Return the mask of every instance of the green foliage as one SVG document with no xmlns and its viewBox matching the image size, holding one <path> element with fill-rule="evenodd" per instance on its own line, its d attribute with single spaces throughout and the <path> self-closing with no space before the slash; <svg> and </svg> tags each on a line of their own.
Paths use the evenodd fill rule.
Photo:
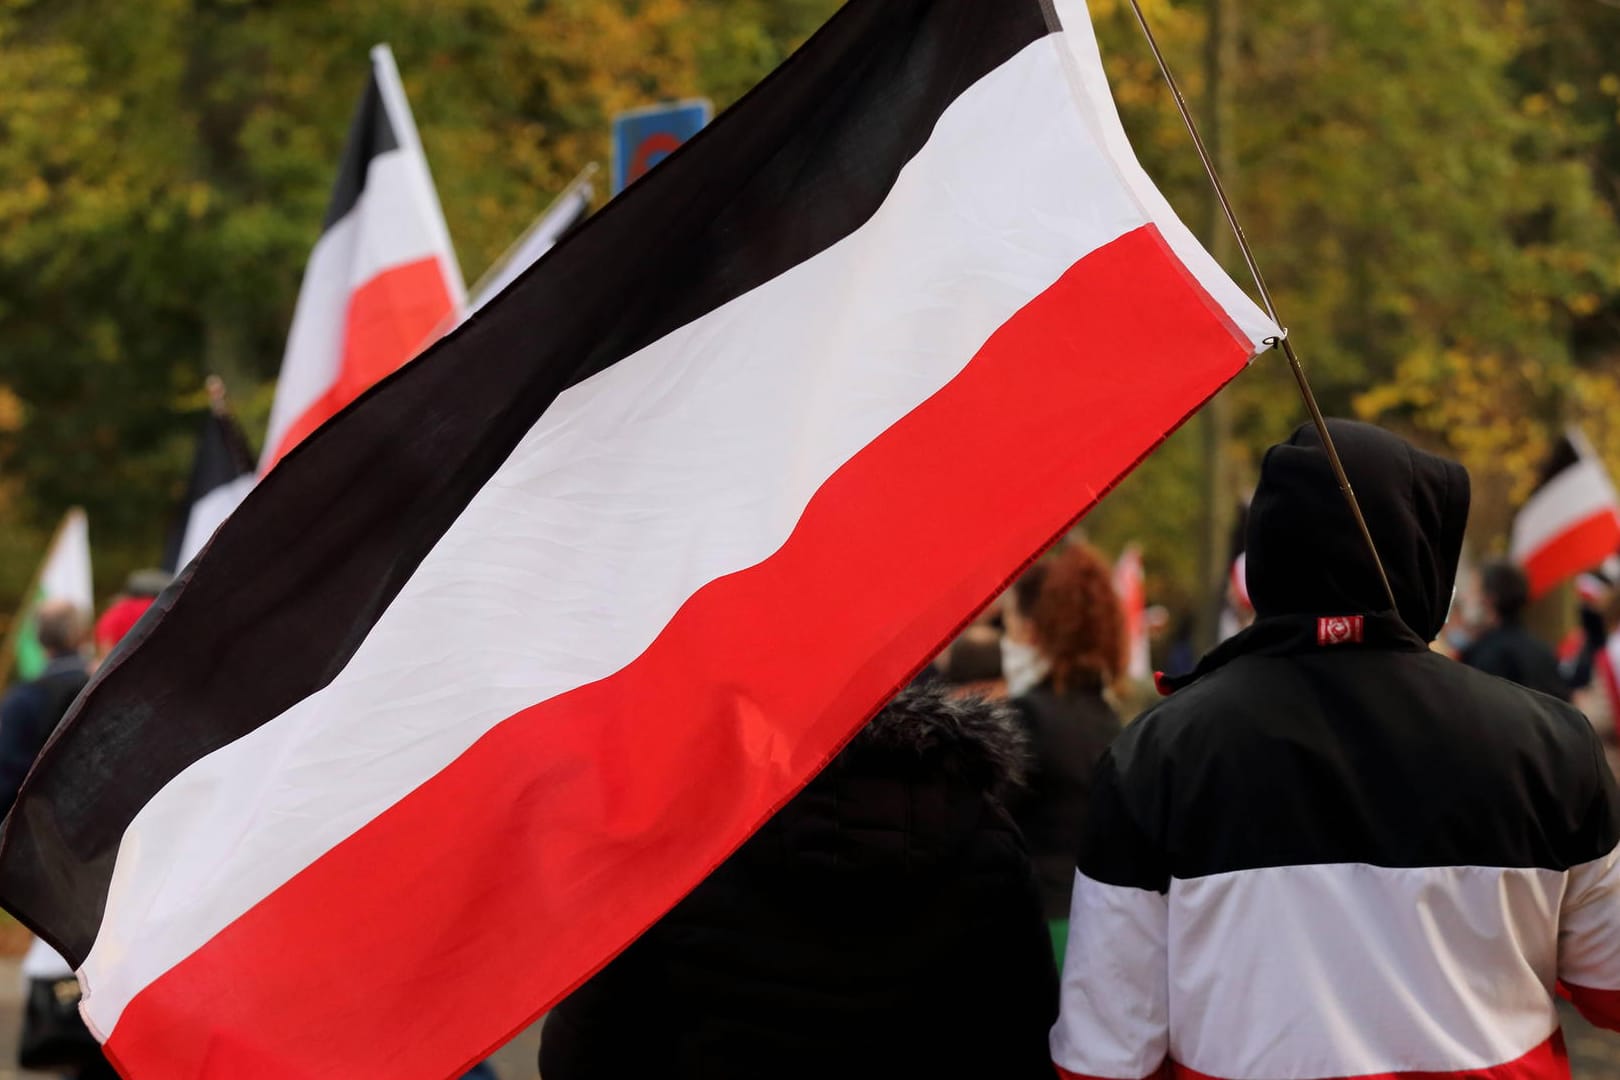
<svg viewBox="0 0 1620 1080">
<path fill-rule="evenodd" d="M 1620 203 L 1620 80 L 1607 71 L 1620 28 L 1620 10 L 1562 0 L 1485 3 L 1475 0 L 1242 0 L 1233 86 L 1236 171 L 1225 179 L 1326 411 L 1377 420 L 1464 460 L 1476 475 L 1476 546 L 1497 546 L 1559 420 L 1581 419 L 1620 466 L 1620 424 L 1613 409 L 1620 326 L 1592 316 L 1620 310 L 1620 237 L 1613 215 Z M 1094 3 L 1112 77 L 1139 155 L 1195 227 L 1211 216 L 1196 159 L 1122 4 Z M 1186 582 L 1201 490 L 1191 446 L 1153 460 L 1096 515 L 1092 528 L 1105 545 L 1139 535 L 1172 595 Z M 1228 452 L 1248 486 L 1262 450 L 1306 418 L 1284 363 L 1269 353 L 1231 387 L 1237 439 Z M 1191 98 L 1200 99 L 1204 28 L 1199 4 L 1160 4 L 1148 8 Z"/>
<path fill-rule="evenodd" d="M 161 0 L 129 5 L 77 0 L 0 0 L 0 611 L 10 607 L 49 528 L 70 503 L 89 509 L 103 592 L 132 567 L 152 561 L 184 475 L 207 370 L 225 375 L 253 435 L 261 431 L 301 270 L 315 237 L 371 43 L 393 44 L 464 269 L 474 278 L 577 170 L 608 157 L 608 120 L 617 109 L 701 93 L 726 106 L 776 65 L 837 6 L 836 0 L 346 0 L 325 4 L 269 4 L 248 0 Z M 1464 457 L 1494 492 L 1483 524 L 1498 531 L 1552 421 L 1580 417 L 1620 465 L 1620 425 L 1610 421 L 1620 324 L 1620 77 L 1610 43 L 1620 39 L 1620 10 L 1571 0 L 1242 0 L 1232 81 L 1233 196 L 1326 407 L 1381 419 Z M 1123 484 L 1085 526 L 1105 548 L 1141 540 L 1160 591 L 1181 603 L 1199 592 L 1194 547 L 1204 466 L 1197 438 L 1184 432 Z M 1144 163 L 1198 232 L 1211 221 L 1208 187 L 1124 0 L 1090 0 L 1122 111 Z M 1281 358 L 1266 355 L 1231 390 L 1236 437 L 1226 451 L 1246 485 L 1262 448 L 1303 418 Z M 1192 99 L 1202 98 L 1203 2 L 1152 0 L 1145 4 Z"/>
</svg>

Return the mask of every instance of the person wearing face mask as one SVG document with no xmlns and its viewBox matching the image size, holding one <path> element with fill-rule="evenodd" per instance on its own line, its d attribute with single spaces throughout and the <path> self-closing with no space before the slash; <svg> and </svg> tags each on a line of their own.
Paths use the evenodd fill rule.
<svg viewBox="0 0 1620 1080">
<path fill-rule="evenodd" d="M 1126 644 L 1123 616 L 1106 562 L 1092 547 L 1067 543 L 1030 568 L 1003 597 L 1002 671 L 1010 700 L 1030 738 L 1034 762 L 1025 794 L 1010 807 L 1027 841 L 1040 884 L 1043 907 L 1058 955 L 1062 955 L 1074 877 L 1074 858 L 1084 828 L 1094 768 L 1122 725 L 1104 694 L 1124 669 Z"/>
</svg>

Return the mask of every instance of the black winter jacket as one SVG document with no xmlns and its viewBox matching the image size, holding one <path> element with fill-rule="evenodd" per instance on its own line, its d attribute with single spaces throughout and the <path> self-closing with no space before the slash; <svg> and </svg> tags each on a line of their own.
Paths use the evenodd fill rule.
<svg viewBox="0 0 1620 1080">
<path fill-rule="evenodd" d="M 55 657 L 39 678 L 14 686 L 0 701 L 0 819 L 9 812 L 35 759 L 88 681 L 88 674 L 84 661 L 78 656 Z"/>
<path fill-rule="evenodd" d="M 978 701 L 951 702 L 933 691 L 913 689 L 878 716 L 829 767 L 692 893 L 624 953 L 551 1013 L 543 1033 L 540 1066 L 544 1080 L 654 1076 L 662 1078 L 997 1077 L 1051 1077 L 1046 1035 L 1056 1013 L 1056 976 L 1029 859 L 999 796 L 1021 771 L 1023 742 L 1009 713 Z"/>
<path fill-rule="evenodd" d="M 1096 687 L 1079 688 L 1066 693 L 1058 693 L 1049 680 L 1011 701 L 1028 733 L 1033 762 L 1026 788 L 1012 797 L 1011 808 L 1029 848 L 1041 888 L 1043 911 L 1048 920 L 1068 917 L 1077 855 L 1084 830 L 1094 771 L 1101 756 L 1121 729 L 1120 719 Z"/>
</svg>

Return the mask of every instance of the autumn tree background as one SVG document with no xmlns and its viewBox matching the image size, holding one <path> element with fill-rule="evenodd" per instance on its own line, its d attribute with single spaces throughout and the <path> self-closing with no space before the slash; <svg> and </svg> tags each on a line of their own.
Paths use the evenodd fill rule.
<svg viewBox="0 0 1620 1080">
<path fill-rule="evenodd" d="M 89 510 L 99 592 L 111 592 L 130 569 L 155 562 L 184 480 L 208 371 L 224 376 L 251 436 L 261 436 L 301 271 L 316 236 L 370 44 L 389 41 L 397 56 L 464 273 L 473 280 L 583 165 L 608 161 L 608 121 L 619 109 L 703 94 L 723 108 L 765 75 L 837 7 L 835 0 L 378 0 L 275 4 L 257 0 L 0 0 L 0 612 L 12 610 L 62 510 L 77 503 Z M 1511 515 L 1560 425 L 1579 421 L 1616 468 L 1620 460 L 1620 6 L 1600 0 L 1225 0 L 1231 38 L 1224 78 L 1229 187 L 1327 410 L 1377 420 L 1464 461 L 1475 477 L 1474 551 L 1500 551 Z M 1158 598 L 1183 608 L 1202 595 L 1195 540 L 1205 499 L 1238 500 L 1253 482 L 1260 451 L 1304 418 L 1281 358 L 1266 354 L 1226 392 L 1231 435 L 1220 445 L 1230 490 L 1211 492 L 1200 440 L 1180 433 L 1103 503 L 1084 526 L 1106 548 L 1141 541 Z M 1210 192 L 1124 0 L 1090 0 L 1119 102 L 1141 158 L 1189 223 L 1208 234 Z M 1148 0 L 1145 5 L 1192 99 L 1201 99 L 1209 0 Z M 951 486 L 950 462 L 920 482 Z"/>
</svg>

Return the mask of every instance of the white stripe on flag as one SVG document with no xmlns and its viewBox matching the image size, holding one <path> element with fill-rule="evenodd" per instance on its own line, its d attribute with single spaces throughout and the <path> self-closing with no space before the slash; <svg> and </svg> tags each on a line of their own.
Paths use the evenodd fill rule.
<svg viewBox="0 0 1620 1080">
<path fill-rule="evenodd" d="M 400 148 L 412 165 L 404 180 L 412 194 L 413 223 L 425 229 L 428 236 L 427 250 L 438 257 L 442 273 L 454 308 L 458 310 L 466 304 L 466 289 L 426 156 L 392 51 L 385 43 L 372 47 L 370 54 L 379 92 Z"/>
</svg>

